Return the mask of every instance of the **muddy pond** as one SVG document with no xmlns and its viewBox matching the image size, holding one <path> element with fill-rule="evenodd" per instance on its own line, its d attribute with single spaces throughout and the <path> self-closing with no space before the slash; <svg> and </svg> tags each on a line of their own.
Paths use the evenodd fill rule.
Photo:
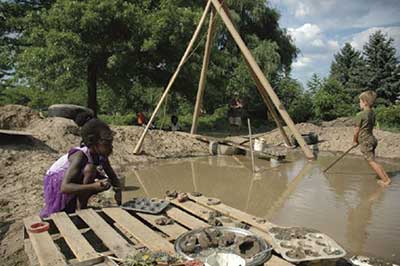
<svg viewBox="0 0 400 266">
<path fill-rule="evenodd" d="M 354 254 L 380 257 L 393 262 L 400 263 L 400 160 L 381 161 L 392 179 L 392 185 L 388 188 L 381 188 L 376 182 L 376 176 L 361 157 L 350 156 L 339 162 L 325 174 L 321 171 L 336 158 L 333 153 L 320 153 L 317 161 L 310 163 L 305 160 L 300 153 L 293 152 L 288 155 L 286 161 L 277 165 L 266 160 L 256 159 L 256 174 L 251 173 L 251 157 L 241 156 L 206 157 L 187 159 L 171 160 L 139 170 L 131 172 L 126 178 L 126 187 L 137 188 L 124 192 L 123 201 L 139 196 L 165 198 L 165 190 L 175 190 L 188 192 L 197 191 L 207 196 L 219 198 L 225 203 L 256 216 L 267 218 L 272 222 L 284 226 L 302 226 L 317 229 L 329 235 L 345 248 L 350 255 Z"/>
</svg>

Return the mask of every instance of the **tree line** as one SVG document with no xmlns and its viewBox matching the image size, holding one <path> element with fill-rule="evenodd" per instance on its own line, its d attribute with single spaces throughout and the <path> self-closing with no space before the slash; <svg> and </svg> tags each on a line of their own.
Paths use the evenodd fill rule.
<svg viewBox="0 0 400 266">
<path fill-rule="evenodd" d="M 0 104 L 14 103 L 23 104 L 42 110 L 55 103 L 70 103 L 89 106 L 104 118 L 116 123 L 129 123 L 136 112 L 151 112 L 159 99 L 167 82 L 174 72 L 205 6 L 203 1 L 183 0 L 95 0 L 79 1 L 57 0 L 15 0 L 0 2 Z M 314 75 L 305 88 L 291 77 L 291 66 L 299 52 L 287 31 L 279 26 L 280 14 L 262 0 L 227 0 L 233 22 L 293 119 L 297 122 L 313 120 L 329 120 L 341 116 L 353 115 L 356 110 L 356 95 L 364 89 L 371 88 L 377 91 L 384 108 L 398 108 L 396 101 L 399 96 L 399 66 L 392 40 L 380 32 L 372 35 L 362 54 L 348 44 L 336 55 L 328 78 L 322 79 Z M 230 100 L 237 92 L 244 102 L 246 115 L 252 118 L 265 121 L 266 109 L 237 47 L 221 21 L 217 18 L 217 26 L 213 44 L 200 125 L 214 128 L 225 123 Z M 195 101 L 205 42 L 202 37 L 195 45 L 196 49 L 182 70 L 158 118 L 161 124 L 169 114 L 177 114 L 183 123 L 190 123 Z M 201 36 L 206 34 L 205 26 Z"/>
</svg>

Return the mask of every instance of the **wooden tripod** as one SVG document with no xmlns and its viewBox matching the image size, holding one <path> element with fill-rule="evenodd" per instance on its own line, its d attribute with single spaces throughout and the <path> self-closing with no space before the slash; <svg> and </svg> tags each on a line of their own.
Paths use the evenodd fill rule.
<svg viewBox="0 0 400 266">
<path fill-rule="evenodd" d="M 208 13 L 210 13 L 210 21 L 208 30 L 202 69 L 199 83 L 191 131 L 191 134 L 196 134 L 199 115 L 205 88 L 206 78 L 211 50 L 213 33 L 215 29 L 215 10 L 219 15 L 236 43 L 241 51 L 244 58 L 249 68 L 251 74 L 256 83 L 256 87 L 259 92 L 278 127 L 286 144 L 291 145 L 290 141 L 279 120 L 278 114 L 275 111 L 274 106 L 294 136 L 305 155 L 309 159 L 314 159 L 314 155 L 306 144 L 303 138 L 296 128 L 294 123 L 258 65 L 250 51 L 245 44 L 243 40 L 234 26 L 229 16 L 229 11 L 226 5 L 219 0 L 208 0 L 207 4 L 198 25 L 180 62 L 175 72 L 171 78 L 145 129 L 142 134 L 135 148 L 134 153 L 139 155 L 142 144 L 149 128 L 173 84 L 183 65 L 186 61 L 203 25 Z"/>
</svg>

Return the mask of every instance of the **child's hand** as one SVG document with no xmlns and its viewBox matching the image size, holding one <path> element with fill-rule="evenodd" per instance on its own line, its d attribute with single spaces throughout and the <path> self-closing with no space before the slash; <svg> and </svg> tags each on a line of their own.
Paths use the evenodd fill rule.
<svg viewBox="0 0 400 266">
<path fill-rule="evenodd" d="M 122 191 L 119 189 L 115 191 L 115 193 L 114 198 L 118 205 L 121 205 L 122 203 Z"/>
<path fill-rule="evenodd" d="M 101 192 L 109 189 L 111 186 L 110 181 L 109 183 L 108 179 L 103 179 L 101 180 L 96 180 L 94 183 L 94 189 L 99 192 Z"/>
</svg>

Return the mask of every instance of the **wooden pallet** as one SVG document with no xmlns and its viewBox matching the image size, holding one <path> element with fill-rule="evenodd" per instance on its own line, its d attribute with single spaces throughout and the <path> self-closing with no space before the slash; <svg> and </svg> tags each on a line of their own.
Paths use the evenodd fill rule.
<svg viewBox="0 0 400 266">
<path fill-rule="evenodd" d="M 24 219 L 24 238 L 25 250 L 29 258 L 31 265 L 52 266 L 64 265 L 83 266 L 95 265 L 102 266 L 118 265 L 109 256 L 122 258 L 144 247 L 154 251 L 163 251 L 174 253 L 173 244 L 177 237 L 191 229 L 209 226 L 206 221 L 210 212 L 217 210 L 231 218 L 232 222 L 243 222 L 251 226 L 250 230 L 265 238 L 271 244 L 271 238 L 267 231 L 272 224 L 268 223 L 258 224 L 257 218 L 222 203 L 214 206 L 207 205 L 207 198 L 203 196 L 199 197 L 190 196 L 189 200 L 183 203 L 173 200 L 168 208 L 162 214 L 154 215 L 139 213 L 116 208 L 104 208 L 99 210 L 87 209 L 68 215 L 63 212 L 54 214 L 44 221 L 51 223 L 49 231 L 41 233 L 32 233 L 25 229 L 33 223 L 42 221 L 38 216 L 29 217 Z M 289 266 L 293 265 L 274 255 L 265 265 L 272 266 Z M 161 226 L 156 224 L 156 219 L 162 217 L 168 217 L 174 220 L 173 224 Z"/>
</svg>

